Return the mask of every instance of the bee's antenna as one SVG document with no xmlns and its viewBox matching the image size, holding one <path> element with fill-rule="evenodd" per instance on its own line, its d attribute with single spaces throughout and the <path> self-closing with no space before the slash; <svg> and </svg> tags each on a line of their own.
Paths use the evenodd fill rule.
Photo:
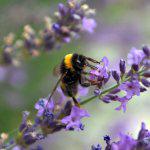
<svg viewBox="0 0 150 150">
<path fill-rule="evenodd" d="M 97 67 L 92 65 L 87 62 L 86 61 L 86 65 L 92 69 L 96 69 L 94 70 L 99 69 Z"/>
<path fill-rule="evenodd" d="M 94 63 L 100 64 L 102 62 L 100 62 L 89 57 L 87 57 L 85 56 L 86 59 Z"/>
</svg>

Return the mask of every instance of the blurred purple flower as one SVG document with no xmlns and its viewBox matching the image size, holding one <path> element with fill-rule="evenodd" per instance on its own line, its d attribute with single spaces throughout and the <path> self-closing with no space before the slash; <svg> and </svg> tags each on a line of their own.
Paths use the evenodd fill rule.
<svg viewBox="0 0 150 150">
<path fill-rule="evenodd" d="M 149 143 L 150 139 L 150 132 L 147 128 L 146 130 L 146 126 L 144 122 L 142 122 L 141 127 L 141 129 L 138 135 L 138 139 L 137 148 L 140 149 L 145 150 L 149 150 L 150 148 L 150 141 Z"/>
<path fill-rule="evenodd" d="M 27 81 L 27 75 L 25 70 L 16 68 L 10 68 L 10 76 L 11 74 L 10 78 L 9 76 L 10 84 L 15 87 L 19 87 L 19 88 L 24 85 Z"/>
<path fill-rule="evenodd" d="M 90 32 L 88 33 L 93 33 L 95 28 L 96 28 L 97 25 L 95 20 L 91 18 L 88 18 L 84 17 L 82 21 L 82 24 L 83 30 Z"/>
<path fill-rule="evenodd" d="M 134 140 L 131 136 L 122 134 L 120 134 L 120 141 L 112 143 L 111 148 L 111 150 L 133 150 L 136 146 L 136 140 Z"/>
<path fill-rule="evenodd" d="M 46 98 L 43 98 L 39 99 L 39 100 L 35 105 L 35 109 L 39 110 L 38 111 L 37 116 L 42 116 L 45 110 L 46 109 L 50 111 L 53 111 L 54 107 L 54 103 L 52 99 L 48 104 L 48 100 Z"/>
<path fill-rule="evenodd" d="M 126 93 L 126 98 L 128 99 L 132 97 L 134 95 L 135 95 L 139 96 L 140 94 L 140 85 L 138 81 L 136 80 L 133 81 L 129 82 L 131 81 L 127 81 L 121 84 L 119 87 L 120 90 L 126 91 L 127 95 Z"/>
<path fill-rule="evenodd" d="M 17 145 L 11 149 L 14 150 L 22 150 L 24 149 L 20 147 L 22 146 Z"/>
<path fill-rule="evenodd" d="M 0 81 L 4 81 L 6 77 L 7 72 L 7 68 L 5 67 L 0 66 Z"/>
<path fill-rule="evenodd" d="M 67 125 L 66 128 L 68 130 L 72 128 L 75 129 L 80 130 L 81 125 L 82 123 L 81 124 L 81 119 L 84 117 L 89 117 L 90 116 L 88 112 L 87 111 L 76 106 L 73 106 L 71 112 L 71 114 L 70 115 L 65 117 L 61 120 L 63 124 L 66 124 Z"/>
<path fill-rule="evenodd" d="M 146 128 L 145 123 L 142 123 L 141 128 L 140 132 L 139 130 L 138 138 L 136 139 L 135 140 L 132 136 L 124 134 L 120 134 L 120 139 L 116 142 L 111 142 L 109 136 L 105 136 L 104 140 L 106 141 L 106 147 L 103 149 L 108 150 L 150 150 L 150 131 L 147 129 Z M 90 150 L 101 150 L 101 148 L 102 147 L 98 144 L 97 148 L 96 146 L 92 146 L 92 149 Z M 99 147 L 100 149 L 98 149 Z"/>
<path fill-rule="evenodd" d="M 133 47 L 127 57 L 129 59 L 127 60 L 129 65 L 131 65 L 136 64 L 136 65 L 140 64 L 143 59 L 145 55 L 143 51 L 141 50 L 139 50 Z"/>
</svg>

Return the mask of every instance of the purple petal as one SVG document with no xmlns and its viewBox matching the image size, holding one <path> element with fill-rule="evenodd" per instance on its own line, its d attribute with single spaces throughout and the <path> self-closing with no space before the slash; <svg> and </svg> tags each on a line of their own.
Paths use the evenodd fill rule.
<svg viewBox="0 0 150 150">
<path fill-rule="evenodd" d="M 102 62 L 104 62 L 105 67 L 108 67 L 109 63 L 109 61 L 107 57 L 103 57 L 102 60 Z"/>
<path fill-rule="evenodd" d="M 78 89 L 79 93 L 79 96 L 86 96 L 88 93 L 89 89 L 81 86 L 79 85 Z"/>
</svg>

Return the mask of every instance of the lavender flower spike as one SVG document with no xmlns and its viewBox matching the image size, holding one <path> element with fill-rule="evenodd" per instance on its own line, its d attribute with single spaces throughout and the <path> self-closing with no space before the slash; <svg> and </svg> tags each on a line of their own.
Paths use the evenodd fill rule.
<svg viewBox="0 0 150 150">
<path fill-rule="evenodd" d="M 62 123 L 67 125 L 66 128 L 68 130 L 73 128 L 74 129 L 80 130 L 81 125 L 81 121 L 80 120 L 84 117 L 89 117 L 90 116 L 88 112 L 87 111 L 76 106 L 73 106 L 71 112 L 72 113 L 68 116 L 64 117 L 61 121 Z"/>
</svg>

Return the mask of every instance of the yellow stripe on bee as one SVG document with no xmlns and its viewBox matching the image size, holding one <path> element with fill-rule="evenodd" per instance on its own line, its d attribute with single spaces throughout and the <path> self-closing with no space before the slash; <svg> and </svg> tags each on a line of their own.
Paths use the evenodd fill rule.
<svg viewBox="0 0 150 150">
<path fill-rule="evenodd" d="M 67 54 L 64 59 L 64 61 L 66 68 L 71 69 L 73 68 L 72 63 L 72 58 L 73 54 Z"/>
</svg>

